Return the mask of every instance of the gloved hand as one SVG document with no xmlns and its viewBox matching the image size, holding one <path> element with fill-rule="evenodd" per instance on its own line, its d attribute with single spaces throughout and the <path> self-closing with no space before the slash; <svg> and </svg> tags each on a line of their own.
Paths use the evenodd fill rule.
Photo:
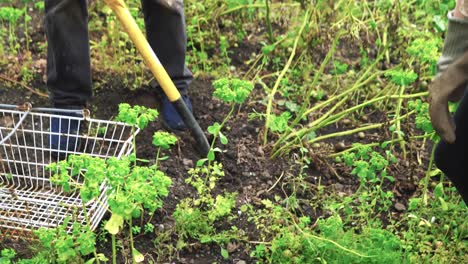
<svg viewBox="0 0 468 264">
<path fill-rule="evenodd" d="M 447 67 L 445 71 L 438 76 L 429 88 L 430 95 L 429 100 L 430 105 L 429 112 L 431 118 L 431 122 L 435 130 L 443 140 L 449 143 L 453 143 L 455 140 L 455 124 L 449 112 L 448 106 L 448 102 L 458 102 L 462 97 L 468 84 L 468 52 L 465 52 L 461 57 Z"/>
<path fill-rule="evenodd" d="M 457 5 L 457 10 L 448 13 L 449 24 L 443 49 L 443 53 L 437 64 L 437 68 L 438 72 L 436 80 L 432 83 L 429 89 L 430 95 L 430 111 L 431 121 L 436 132 L 440 135 L 442 139 L 450 143 L 455 142 L 455 125 L 448 110 L 448 101 L 458 101 L 462 97 L 467 83 L 464 79 L 463 73 L 467 73 L 467 57 L 464 53 L 468 51 L 468 19 L 463 19 L 464 13 L 459 12 L 464 5 Z M 457 12 L 457 17 L 453 16 Z"/>
</svg>

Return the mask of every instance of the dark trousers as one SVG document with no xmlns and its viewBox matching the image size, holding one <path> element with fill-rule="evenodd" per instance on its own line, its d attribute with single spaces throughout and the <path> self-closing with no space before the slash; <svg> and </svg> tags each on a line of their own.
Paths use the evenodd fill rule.
<svg viewBox="0 0 468 264">
<path fill-rule="evenodd" d="M 454 116 L 456 127 L 456 141 L 452 145 L 441 140 L 436 149 L 435 158 L 436 164 L 446 175 L 453 183 L 467 205 L 468 205 L 468 190 L 466 184 L 468 181 L 468 94 L 465 94 Z"/>
<path fill-rule="evenodd" d="M 45 0 L 45 25 L 48 42 L 47 61 L 47 85 L 50 91 L 52 103 L 56 106 L 85 105 L 92 97 L 92 86 L 89 42 L 87 0 Z M 185 94 L 188 87 L 193 78 L 185 63 L 186 43 L 187 41 L 183 9 L 172 10 L 159 3 L 159 0 L 142 0 L 144 18 L 148 41 L 177 87 L 181 93 Z"/>
</svg>

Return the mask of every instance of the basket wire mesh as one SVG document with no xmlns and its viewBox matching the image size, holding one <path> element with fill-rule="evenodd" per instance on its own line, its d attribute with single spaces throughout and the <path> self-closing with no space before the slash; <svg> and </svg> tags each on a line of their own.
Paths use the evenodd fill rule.
<svg viewBox="0 0 468 264">
<path fill-rule="evenodd" d="M 91 230 L 95 229 L 106 212 L 107 207 L 106 186 L 104 182 L 100 186 L 101 192 L 99 197 L 83 205 L 78 192 L 66 193 L 59 187 L 51 183 L 50 177 L 55 173 L 46 168 L 51 162 L 57 162 L 71 154 L 79 155 L 84 154 L 105 159 L 113 157 L 119 158 L 129 155 L 133 150 L 133 137 L 138 133 L 138 129 L 133 129 L 128 124 L 89 118 L 88 110 L 70 110 L 46 108 L 33 108 L 29 105 L 17 106 L 0 104 L 0 237 L 18 238 L 23 237 L 29 237 L 28 233 L 41 227 L 52 228 L 61 224 L 68 217 L 85 225 L 88 217 Z M 59 124 L 59 131 L 68 131 L 68 133 L 52 133 L 50 128 L 53 121 Z M 50 140 L 54 137 L 58 140 L 58 146 L 54 146 Z M 71 129 L 71 122 L 78 123 L 78 129 Z M 79 177 L 75 179 L 81 185 L 84 181 Z M 70 232 L 73 220 L 67 226 Z"/>
</svg>

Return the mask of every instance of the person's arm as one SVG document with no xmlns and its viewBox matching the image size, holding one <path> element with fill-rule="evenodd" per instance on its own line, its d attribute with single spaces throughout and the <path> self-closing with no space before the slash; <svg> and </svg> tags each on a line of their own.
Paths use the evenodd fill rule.
<svg viewBox="0 0 468 264">
<path fill-rule="evenodd" d="M 468 0 L 457 0 L 456 6 L 454 10 L 449 12 L 448 17 L 449 22 L 443 49 L 442 54 L 437 64 L 438 68 L 438 73 L 442 73 L 446 68 L 466 51 L 468 51 Z"/>
</svg>

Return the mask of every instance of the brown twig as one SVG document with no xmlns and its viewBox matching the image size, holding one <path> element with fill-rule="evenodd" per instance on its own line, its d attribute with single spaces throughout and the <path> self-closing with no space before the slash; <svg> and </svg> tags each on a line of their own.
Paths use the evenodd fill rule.
<svg viewBox="0 0 468 264">
<path fill-rule="evenodd" d="M 22 83 L 5 76 L 0 74 L 0 79 L 13 83 L 19 85 L 24 88 L 35 94 L 39 96 L 48 98 L 49 97 L 48 94 L 47 94 L 40 92 L 39 92 L 28 86 Z"/>
</svg>

